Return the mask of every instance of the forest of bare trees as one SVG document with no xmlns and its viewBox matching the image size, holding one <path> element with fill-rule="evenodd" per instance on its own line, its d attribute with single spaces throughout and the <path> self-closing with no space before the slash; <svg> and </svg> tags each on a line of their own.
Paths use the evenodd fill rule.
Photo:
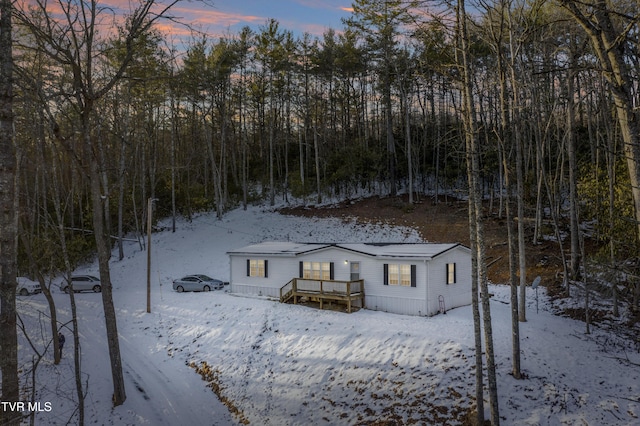
<svg viewBox="0 0 640 426">
<path fill-rule="evenodd" d="M 124 17 L 97 1 L 13 2 L 2 0 L 0 112 L 0 174 L 2 311 L 3 399 L 9 399 L 15 358 L 5 355 L 15 303 L 15 273 L 36 278 L 48 289 L 54 276 L 69 275 L 77 263 L 98 254 L 114 380 L 114 404 L 124 401 L 115 317 L 110 294 L 108 262 L 113 248 L 132 237 L 144 245 L 147 200 L 154 199 L 157 216 L 190 216 L 202 210 L 215 210 L 220 218 L 230 209 L 256 201 L 318 203 L 327 198 L 347 198 L 408 192 L 410 201 L 437 202 L 441 193 L 469 195 L 472 243 L 482 245 L 483 200 L 490 200 L 493 213 L 507 218 L 513 294 L 531 281 L 526 272 L 525 244 L 553 235 L 560 242 L 558 251 L 567 295 L 584 277 L 585 261 L 614 281 L 611 291 L 638 306 L 638 236 L 640 228 L 640 150 L 638 2 L 597 0 L 469 1 L 463 14 L 459 3 L 391 0 L 355 0 L 351 19 L 318 37 L 290 31 L 271 18 L 258 29 L 212 37 L 196 32 L 183 45 L 169 39 L 154 24 L 161 19 L 171 20 L 171 3 L 144 1 Z M 482 248 L 477 247 L 480 287 L 483 283 Z M 525 235 L 525 223 L 533 223 L 533 237 Z M 587 237 L 595 249 L 583 255 Z M 524 304 L 515 313 L 525 322 Z"/>
</svg>

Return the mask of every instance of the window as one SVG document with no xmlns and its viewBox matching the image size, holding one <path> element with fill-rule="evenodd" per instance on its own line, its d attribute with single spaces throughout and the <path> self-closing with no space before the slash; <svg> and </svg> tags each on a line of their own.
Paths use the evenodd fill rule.
<svg viewBox="0 0 640 426">
<path fill-rule="evenodd" d="M 406 264 L 384 264 L 384 285 L 405 286 L 416 287 L 416 265 Z"/>
<path fill-rule="evenodd" d="M 306 261 L 300 263 L 301 267 L 301 278 L 317 280 L 333 280 L 333 262 L 314 262 Z"/>
<path fill-rule="evenodd" d="M 268 261 L 260 259 L 247 259 L 247 276 L 254 277 L 268 277 Z"/>
<path fill-rule="evenodd" d="M 456 282 L 456 264 L 454 263 L 450 263 L 446 264 L 446 283 L 449 284 L 455 284 Z"/>
<path fill-rule="evenodd" d="M 360 262 L 351 262 L 350 265 L 350 280 L 352 281 L 356 281 L 360 279 Z"/>
</svg>

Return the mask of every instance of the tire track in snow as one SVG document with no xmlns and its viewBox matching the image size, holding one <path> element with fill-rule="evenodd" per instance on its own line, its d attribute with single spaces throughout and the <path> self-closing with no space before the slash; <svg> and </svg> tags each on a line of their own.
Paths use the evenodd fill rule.
<svg viewBox="0 0 640 426">
<path fill-rule="evenodd" d="M 275 341 L 274 343 L 275 336 L 272 336 L 266 340 L 268 344 L 267 348 L 268 352 L 266 358 L 267 371 L 266 378 L 266 392 L 265 411 L 264 415 L 265 419 L 269 418 L 272 411 L 273 399 L 274 377 L 273 364 L 274 366 Z M 265 317 L 265 321 L 263 329 L 265 333 L 278 333 L 278 324 L 274 320 L 275 316 L 273 310 L 269 309 L 266 313 Z M 265 424 L 270 424 L 269 420 L 265 420 Z"/>
<path fill-rule="evenodd" d="M 256 335 L 254 340 L 249 347 L 249 351 L 243 373 L 242 388 L 241 392 L 243 393 L 242 405 L 246 405 L 251 407 L 251 412 L 255 413 L 265 425 L 271 424 L 269 419 L 273 404 L 273 383 L 274 379 L 273 362 L 273 355 L 274 349 L 272 339 L 267 335 L 273 331 L 275 326 L 273 320 L 274 315 L 273 308 L 269 308 L 264 311 L 264 316 L 260 332 Z M 263 360 L 265 365 L 256 365 L 256 359 Z M 255 392 L 256 387 L 264 389 L 264 392 Z M 254 381 L 252 389 L 248 389 L 251 385 L 251 380 Z M 260 395 L 261 399 L 256 396 Z"/>
<path fill-rule="evenodd" d="M 229 425 L 233 422 L 225 406 L 210 392 L 206 392 L 202 380 L 195 374 L 176 375 L 170 370 L 186 368 L 180 357 L 173 357 L 164 350 L 155 350 L 142 344 L 135 326 L 122 329 L 120 344 L 128 399 L 139 400 L 132 404 L 136 407 L 149 408 L 142 412 L 137 412 L 136 417 L 140 422 L 156 425 L 196 424 L 201 425 Z M 141 330 L 155 335 L 154 330 Z"/>
</svg>

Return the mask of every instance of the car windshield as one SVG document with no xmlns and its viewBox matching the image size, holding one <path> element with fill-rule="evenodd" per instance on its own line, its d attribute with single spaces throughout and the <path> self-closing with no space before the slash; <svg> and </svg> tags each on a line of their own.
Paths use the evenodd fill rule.
<svg viewBox="0 0 640 426">
<path fill-rule="evenodd" d="M 197 275 L 197 277 L 204 281 L 213 281 L 213 278 L 210 277 L 206 275 L 200 274 L 201 275 Z"/>
</svg>

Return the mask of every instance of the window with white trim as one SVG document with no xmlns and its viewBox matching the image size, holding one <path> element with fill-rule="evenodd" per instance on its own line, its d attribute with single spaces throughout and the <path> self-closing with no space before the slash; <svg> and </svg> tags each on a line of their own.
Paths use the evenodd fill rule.
<svg viewBox="0 0 640 426">
<path fill-rule="evenodd" d="M 456 282 L 456 264 L 454 263 L 447 263 L 446 266 L 446 283 L 449 284 L 455 284 Z"/>
<path fill-rule="evenodd" d="M 331 262 L 314 262 L 306 261 L 302 263 L 302 278 L 308 279 L 321 280 L 331 280 Z"/>
<path fill-rule="evenodd" d="M 254 277 L 268 277 L 268 261 L 263 259 L 247 259 L 247 276 Z"/>
<path fill-rule="evenodd" d="M 384 264 L 384 285 L 416 287 L 416 265 L 406 264 Z"/>
<path fill-rule="evenodd" d="M 411 274 L 410 265 L 406 264 L 389 264 L 389 285 L 396 285 L 411 286 Z"/>
</svg>

